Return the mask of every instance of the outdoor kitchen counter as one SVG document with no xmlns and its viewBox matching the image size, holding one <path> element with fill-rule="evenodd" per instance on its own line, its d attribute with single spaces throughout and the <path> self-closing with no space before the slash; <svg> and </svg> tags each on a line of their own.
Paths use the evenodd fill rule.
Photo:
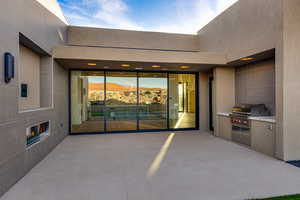
<svg viewBox="0 0 300 200">
<path fill-rule="evenodd" d="M 261 116 L 259 117 L 249 117 L 250 120 L 257 121 L 267 122 L 272 123 L 276 123 L 276 117 L 274 116 Z"/>
<path fill-rule="evenodd" d="M 260 152 L 273 157 L 275 156 L 275 137 L 276 133 L 275 124 L 276 123 L 275 116 L 268 116 L 262 117 L 264 116 L 260 117 L 248 117 L 251 121 L 250 136 L 251 134 L 251 148 L 256 151 Z M 233 141 L 232 136 L 232 126 L 230 116 L 231 112 L 221 112 L 223 113 L 218 113 L 217 130 L 217 136 L 227 140 Z"/>
<path fill-rule="evenodd" d="M 250 120 L 256 121 L 267 122 L 272 123 L 276 123 L 276 116 L 261 116 L 257 117 L 249 117 Z M 222 112 L 218 113 L 218 116 L 221 116 L 230 117 L 231 112 Z"/>
<path fill-rule="evenodd" d="M 229 117 L 231 113 L 232 112 L 220 112 L 216 115 L 222 116 Z"/>
</svg>

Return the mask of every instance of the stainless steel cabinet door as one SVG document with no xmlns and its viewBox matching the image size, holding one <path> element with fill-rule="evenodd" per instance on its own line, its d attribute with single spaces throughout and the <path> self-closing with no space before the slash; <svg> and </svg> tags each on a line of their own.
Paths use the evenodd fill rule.
<svg viewBox="0 0 300 200">
<path fill-rule="evenodd" d="M 257 151 L 273 157 L 275 153 L 275 124 L 270 123 L 266 122 L 254 121 L 252 123 L 251 135 L 252 141 L 252 148 Z"/>
</svg>

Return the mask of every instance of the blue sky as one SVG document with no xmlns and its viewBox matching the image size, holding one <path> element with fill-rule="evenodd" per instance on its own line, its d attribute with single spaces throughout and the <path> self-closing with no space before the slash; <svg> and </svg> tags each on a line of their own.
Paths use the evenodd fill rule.
<svg viewBox="0 0 300 200">
<path fill-rule="evenodd" d="M 66 17 L 71 25 L 111 28 L 133 30 L 152 31 L 176 33 L 190 33 L 195 34 L 198 30 L 204 26 L 216 16 L 238 0 L 58 0 L 63 10 Z"/>
<path fill-rule="evenodd" d="M 140 78 L 139 81 L 139 87 L 144 88 L 167 88 L 167 79 L 165 78 Z M 134 88 L 137 87 L 137 81 L 136 77 L 107 77 L 107 82 L 111 83 L 115 83 L 121 85 Z M 89 81 L 93 83 L 104 83 L 104 77 L 102 76 L 89 76 Z"/>
</svg>

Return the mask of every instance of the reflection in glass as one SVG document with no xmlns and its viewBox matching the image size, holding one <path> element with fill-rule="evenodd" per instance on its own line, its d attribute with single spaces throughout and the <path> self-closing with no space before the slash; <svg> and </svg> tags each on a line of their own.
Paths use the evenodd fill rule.
<svg viewBox="0 0 300 200">
<path fill-rule="evenodd" d="M 139 130 L 152 129 L 167 129 L 167 88 L 167 74 L 159 73 L 139 73 Z"/>
<path fill-rule="evenodd" d="M 107 72 L 106 75 L 106 123 L 107 131 L 118 131 L 137 130 L 137 73 L 133 72 Z"/>
<path fill-rule="evenodd" d="M 195 74 L 169 74 L 169 122 L 170 128 L 195 128 L 196 126 L 196 97 L 195 78 Z"/>
<path fill-rule="evenodd" d="M 191 128 L 196 128 L 196 74 L 186 74 L 135 72 L 114 72 L 94 71 L 71 71 L 71 133 L 78 133 L 104 132 L 121 131 L 146 130 Z"/>
<path fill-rule="evenodd" d="M 104 132 L 104 72 L 88 72 L 72 71 L 71 76 L 71 120 L 71 130 L 73 133 L 86 132 Z"/>
</svg>

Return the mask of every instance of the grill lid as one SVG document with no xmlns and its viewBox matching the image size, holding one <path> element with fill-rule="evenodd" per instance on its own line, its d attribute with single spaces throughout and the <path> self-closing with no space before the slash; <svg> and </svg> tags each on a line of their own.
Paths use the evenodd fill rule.
<svg viewBox="0 0 300 200">
<path fill-rule="evenodd" d="M 232 108 L 232 112 L 234 113 L 243 114 L 247 114 L 253 116 L 270 116 L 270 110 L 267 108 L 265 104 L 241 104 L 243 105 L 236 106 Z"/>
</svg>

